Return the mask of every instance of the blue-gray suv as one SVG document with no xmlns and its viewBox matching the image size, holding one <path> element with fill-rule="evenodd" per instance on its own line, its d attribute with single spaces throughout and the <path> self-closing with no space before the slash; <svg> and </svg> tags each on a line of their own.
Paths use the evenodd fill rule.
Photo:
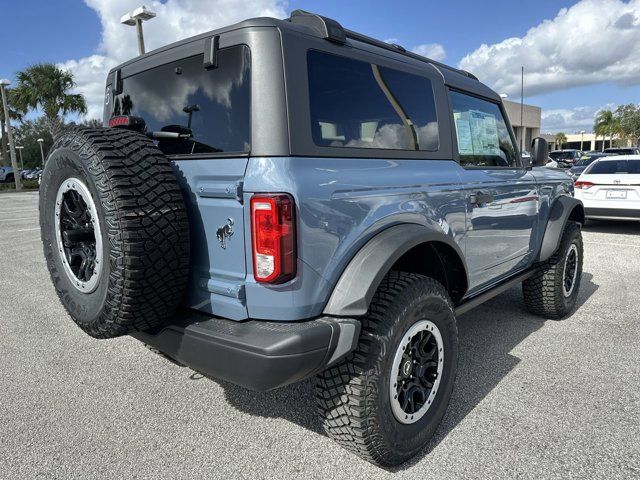
<svg viewBox="0 0 640 480">
<path fill-rule="evenodd" d="M 104 128 L 66 132 L 53 146 L 42 177 L 40 213 L 44 251 L 54 286 L 70 317 L 91 336 L 102 339 L 129 334 L 176 363 L 253 390 L 268 390 L 316 375 L 318 405 L 326 433 L 346 448 L 379 465 L 398 465 L 419 451 L 434 433 L 447 408 L 456 375 L 458 348 L 456 317 L 515 285 L 522 284 L 525 308 L 546 318 L 563 319 L 575 308 L 583 265 L 581 230 L 585 214 L 568 175 L 543 168 L 549 150 L 544 139 L 534 139 L 530 158 L 522 159 L 499 96 L 470 74 L 343 28 L 337 21 L 297 10 L 287 19 L 257 18 L 169 45 L 117 66 L 108 75 L 104 100 Z"/>
</svg>

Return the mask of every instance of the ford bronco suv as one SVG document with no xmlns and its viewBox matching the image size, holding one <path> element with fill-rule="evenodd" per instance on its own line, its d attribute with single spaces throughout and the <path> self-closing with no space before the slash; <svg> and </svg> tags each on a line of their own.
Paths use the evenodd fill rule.
<svg viewBox="0 0 640 480">
<path fill-rule="evenodd" d="M 327 434 L 348 449 L 373 462 L 388 466 L 403 462 L 420 450 L 434 433 L 448 406 L 456 374 L 458 351 L 456 317 L 511 287 L 522 284 L 525 308 L 546 318 L 563 319 L 576 305 L 584 257 L 581 236 L 584 213 L 568 175 L 543 168 L 549 150 L 544 139 L 533 140 L 531 160 L 522 159 L 499 96 L 472 75 L 346 29 L 334 20 L 297 10 L 287 19 L 257 18 L 169 45 L 120 65 L 107 75 L 103 129 L 80 129 L 63 135 L 52 148 L 41 182 L 40 218 L 45 257 L 58 296 L 73 320 L 91 336 L 102 339 L 129 334 L 176 363 L 250 389 L 269 390 L 316 375 L 317 405 Z"/>
</svg>

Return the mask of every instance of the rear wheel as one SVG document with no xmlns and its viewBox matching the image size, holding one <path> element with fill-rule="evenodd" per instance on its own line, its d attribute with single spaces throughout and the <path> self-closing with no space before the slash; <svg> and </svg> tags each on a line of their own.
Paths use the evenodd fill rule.
<svg viewBox="0 0 640 480">
<path fill-rule="evenodd" d="M 533 276 L 523 282 L 523 294 L 526 307 L 531 312 L 544 317 L 555 319 L 560 319 L 572 312 L 576 304 L 581 281 L 583 257 L 583 246 L 580 225 L 570 221 L 566 225 L 558 249 L 550 259 L 538 265 Z"/>
<path fill-rule="evenodd" d="M 163 323 L 171 316 L 180 302 L 186 288 L 189 260 L 189 238 L 185 205 L 174 173 L 168 161 L 147 138 L 134 132 L 104 129 L 84 129 L 65 134 L 54 145 L 43 172 L 40 199 L 40 222 L 44 252 L 50 274 L 60 300 L 74 321 L 87 333 L 98 338 L 108 338 L 126 334 L 134 330 L 145 330 Z"/>
<path fill-rule="evenodd" d="M 14 175 L 12 172 L 11 174 L 7 174 L 5 178 L 5 182 L 8 183 L 13 183 L 15 179 Z"/>
<path fill-rule="evenodd" d="M 457 368 L 458 345 L 456 320 L 452 304 L 443 286 L 433 279 L 415 274 L 400 272 L 391 272 L 382 283 L 372 301 L 368 315 L 363 318 L 361 337 L 355 351 L 339 364 L 328 369 L 317 377 L 317 403 L 326 433 L 347 449 L 374 463 L 386 466 L 397 465 L 415 455 L 431 438 L 445 413 L 450 399 Z"/>
</svg>

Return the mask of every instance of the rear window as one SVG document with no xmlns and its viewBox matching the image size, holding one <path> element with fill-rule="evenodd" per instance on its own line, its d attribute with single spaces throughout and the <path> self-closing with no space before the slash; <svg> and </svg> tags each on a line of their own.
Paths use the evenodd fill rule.
<svg viewBox="0 0 640 480">
<path fill-rule="evenodd" d="M 552 152 L 548 155 L 554 160 L 570 160 L 574 159 L 576 155 L 575 152 L 569 151 L 565 152 Z"/>
<path fill-rule="evenodd" d="M 596 160 L 605 156 L 607 155 L 592 155 L 590 156 L 584 156 L 579 160 L 575 163 L 575 166 L 587 166 L 594 162 Z"/>
<path fill-rule="evenodd" d="M 631 155 L 635 154 L 635 150 L 631 149 L 617 148 L 613 148 L 615 149 L 605 149 L 605 152 L 609 153 L 613 153 L 621 155 Z"/>
<path fill-rule="evenodd" d="M 640 174 L 640 160 L 607 160 L 594 163 L 585 173 L 590 174 L 616 174 L 621 173 Z"/>
<path fill-rule="evenodd" d="M 165 139 L 158 141 L 158 147 L 167 155 L 188 155 L 224 152 L 248 152 L 250 147 L 250 60 L 248 46 L 238 46 L 219 50 L 218 68 L 207 70 L 203 67 L 203 55 L 197 55 L 150 69 L 123 79 L 123 92 L 114 98 L 112 116 L 129 115 L 143 117 L 149 131 L 162 131 L 190 133 L 192 137 L 184 140 Z"/>
<path fill-rule="evenodd" d="M 329 147 L 435 151 L 440 146 L 434 96 L 431 81 L 427 78 L 353 59 L 312 50 L 307 53 L 312 136 L 314 143 L 319 146 Z"/>
</svg>

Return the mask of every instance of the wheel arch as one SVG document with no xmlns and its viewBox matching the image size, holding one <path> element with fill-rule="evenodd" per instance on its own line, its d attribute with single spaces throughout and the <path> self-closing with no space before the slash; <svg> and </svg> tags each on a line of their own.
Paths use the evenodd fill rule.
<svg viewBox="0 0 640 480">
<path fill-rule="evenodd" d="M 581 201 L 573 197 L 566 195 L 562 195 L 552 205 L 542 241 L 537 261 L 546 261 L 552 256 L 559 246 L 563 232 L 568 221 L 573 221 L 582 225 L 585 223 L 585 214 L 583 205 Z"/>
<path fill-rule="evenodd" d="M 324 309 L 324 314 L 338 316 L 357 316 L 366 314 L 374 294 L 386 274 L 394 269 L 427 275 L 443 283 L 455 303 L 463 297 L 468 287 L 468 275 L 463 253 L 458 245 L 449 237 L 443 233 L 418 224 L 403 224 L 386 229 L 369 240 L 356 254 L 343 271 Z"/>
</svg>

